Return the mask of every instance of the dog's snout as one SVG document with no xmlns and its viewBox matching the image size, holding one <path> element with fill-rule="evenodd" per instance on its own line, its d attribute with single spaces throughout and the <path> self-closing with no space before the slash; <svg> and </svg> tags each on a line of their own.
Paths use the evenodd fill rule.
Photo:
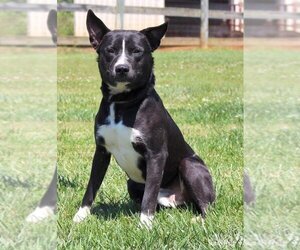
<svg viewBox="0 0 300 250">
<path fill-rule="evenodd" d="M 129 71 L 129 66 L 125 64 L 120 64 L 121 65 L 117 65 L 115 68 L 116 75 L 117 74 L 127 74 Z"/>
</svg>

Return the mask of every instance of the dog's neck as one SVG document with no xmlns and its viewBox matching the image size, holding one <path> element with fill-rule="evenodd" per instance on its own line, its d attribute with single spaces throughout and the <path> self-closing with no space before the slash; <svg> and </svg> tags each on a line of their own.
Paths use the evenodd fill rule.
<svg viewBox="0 0 300 250">
<path fill-rule="evenodd" d="M 154 72 L 152 72 L 147 82 L 146 82 L 140 87 L 136 89 L 133 89 L 127 92 L 123 92 L 118 94 L 114 94 L 114 95 L 110 94 L 110 91 L 107 84 L 104 82 L 102 82 L 101 91 L 102 91 L 103 99 L 109 103 L 113 103 L 112 102 L 121 104 L 125 106 L 130 106 L 135 104 L 141 101 L 146 98 L 154 87 L 155 83 L 155 77 L 153 73 Z"/>
</svg>

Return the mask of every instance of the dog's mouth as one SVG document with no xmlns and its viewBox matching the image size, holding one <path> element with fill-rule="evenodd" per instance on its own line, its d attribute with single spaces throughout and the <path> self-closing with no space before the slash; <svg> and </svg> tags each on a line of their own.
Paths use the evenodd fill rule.
<svg viewBox="0 0 300 250">
<path fill-rule="evenodd" d="M 107 70 L 103 76 L 103 80 L 107 87 L 110 95 L 114 95 L 131 92 L 133 90 L 142 86 L 142 81 L 139 81 L 140 77 L 141 79 L 141 75 L 139 72 L 135 71 L 131 71 L 126 74 L 127 73 L 121 74 L 117 74 L 112 70 Z"/>
<path fill-rule="evenodd" d="M 115 76 L 114 75 L 114 79 L 116 83 L 126 83 L 130 81 L 130 80 L 127 74 L 119 74 Z"/>
<path fill-rule="evenodd" d="M 116 82 L 113 84 L 108 84 L 108 88 L 111 95 L 113 95 L 129 92 L 131 89 L 128 87 L 129 83 L 130 82 Z"/>
</svg>

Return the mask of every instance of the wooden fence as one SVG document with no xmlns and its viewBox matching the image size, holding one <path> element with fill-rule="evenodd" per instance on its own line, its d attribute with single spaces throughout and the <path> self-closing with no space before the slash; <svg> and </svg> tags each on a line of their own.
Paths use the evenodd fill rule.
<svg viewBox="0 0 300 250">
<path fill-rule="evenodd" d="M 51 9 L 57 9 L 58 11 L 77 12 L 85 12 L 89 9 L 93 9 L 95 12 L 106 13 L 112 13 L 120 15 L 120 21 L 124 20 L 124 13 L 129 14 L 157 15 L 201 18 L 200 36 L 201 46 L 206 47 L 208 43 L 208 19 L 224 19 L 222 20 L 230 19 L 234 20 L 237 19 L 243 20 L 252 19 L 277 20 L 285 20 L 289 19 L 296 20 L 300 20 L 300 14 L 277 10 L 279 11 L 270 11 L 248 10 L 245 13 L 241 12 L 214 10 L 209 10 L 209 0 L 201 0 L 201 5 L 200 9 L 181 8 L 167 7 L 163 8 L 147 7 L 123 6 L 121 9 L 119 5 L 113 6 L 107 6 L 91 4 L 75 4 L 63 2 L 56 5 L 48 4 L 38 4 L 6 3 L 0 3 L 0 11 L 6 10 L 19 11 L 48 11 Z M 118 3 L 123 1 L 117 1 Z"/>
</svg>

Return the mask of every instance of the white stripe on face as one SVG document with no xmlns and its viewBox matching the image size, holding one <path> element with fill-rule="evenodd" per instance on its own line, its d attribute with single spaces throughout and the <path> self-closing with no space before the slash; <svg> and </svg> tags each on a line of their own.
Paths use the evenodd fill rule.
<svg viewBox="0 0 300 250">
<path fill-rule="evenodd" d="M 122 51 L 121 55 L 118 59 L 114 66 L 115 67 L 122 64 L 125 64 L 127 61 L 126 53 L 125 48 L 125 39 L 123 39 L 122 42 Z"/>
</svg>

